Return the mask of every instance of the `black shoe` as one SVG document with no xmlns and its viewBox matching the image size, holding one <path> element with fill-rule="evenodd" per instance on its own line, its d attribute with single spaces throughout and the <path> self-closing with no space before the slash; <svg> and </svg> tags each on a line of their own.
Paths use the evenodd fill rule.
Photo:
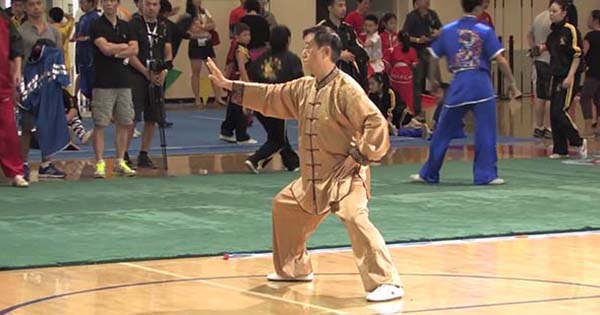
<svg viewBox="0 0 600 315">
<path fill-rule="evenodd" d="M 426 122 L 426 118 L 424 113 L 422 112 L 420 113 L 418 113 L 414 118 L 421 123 L 425 123 Z"/>
<path fill-rule="evenodd" d="M 157 165 L 156 167 L 150 157 L 146 154 L 140 154 L 138 157 L 137 164 L 138 168 L 153 169 L 157 169 Z"/>
<path fill-rule="evenodd" d="M 551 139 L 553 138 L 552 134 L 552 130 L 547 128 L 544 131 L 544 136 L 542 136 L 546 139 Z"/>
<path fill-rule="evenodd" d="M 545 129 L 535 128 L 533 133 L 533 137 L 536 138 L 544 138 L 545 134 Z"/>
<path fill-rule="evenodd" d="M 172 128 L 174 124 L 175 123 L 171 122 L 166 121 L 164 127 L 167 128 Z"/>
</svg>

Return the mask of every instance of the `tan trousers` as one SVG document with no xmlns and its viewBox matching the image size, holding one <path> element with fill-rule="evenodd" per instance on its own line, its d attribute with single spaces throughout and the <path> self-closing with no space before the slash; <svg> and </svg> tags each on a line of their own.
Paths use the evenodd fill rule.
<svg viewBox="0 0 600 315">
<path fill-rule="evenodd" d="M 362 182 L 354 181 L 352 188 L 352 192 L 340 202 L 340 210 L 335 213 L 346 226 L 351 242 L 352 248 L 363 284 L 365 291 L 370 292 L 383 284 L 402 285 L 399 275 L 393 263 L 383 238 L 368 217 L 367 194 Z M 290 185 L 281 191 L 273 200 L 272 216 L 273 222 L 273 259 L 276 273 L 284 277 L 299 277 L 308 275 L 312 272 L 312 268 L 306 245 L 308 239 L 328 214 L 312 215 L 302 210 L 292 195 Z"/>
</svg>

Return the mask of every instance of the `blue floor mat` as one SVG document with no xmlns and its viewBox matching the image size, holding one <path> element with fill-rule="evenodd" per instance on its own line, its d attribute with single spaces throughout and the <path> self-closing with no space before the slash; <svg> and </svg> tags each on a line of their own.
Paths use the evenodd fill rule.
<svg viewBox="0 0 600 315">
<path fill-rule="evenodd" d="M 170 155 L 185 155 L 211 153 L 235 153 L 254 152 L 266 139 L 266 134 L 256 118 L 253 127 L 249 128 L 249 134 L 258 141 L 260 145 L 243 145 L 224 143 L 218 139 L 221 124 L 225 115 L 224 109 L 211 109 L 206 111 L 190 110 L 183 110 L 169 111 L 167 120 L 175 124 L 172 128 L 166 129 L 167 147 Z M 92 145 L 82 145 L 80 151 L 67 151 L 56 154 L 55 159 L 86 159 L 94 157 Z M 391 143 L 394 148 L 407 147 L 421 147 L 428 146 L 428 141 L 418 138 L 392 137 Z M 106 144 L 105 157 L 113 157 L 115 152 L 114 141 L 115 127 L 111 126 L 106 129 Z M 293 146 L 297 148 L 297 121 L 288 121 L 288 136 Z M 506 144 L 536 141 L 532 138 L 519 138 L 498 136 L 498 144 Z M 137 155 L 140 147 L 140 137 L 132 140 L 129 152 L 131 156 Z M 152 145 L 151 154 L 160 154 L 160 143 L 157 129 Z M 453 140 L 452 145 L 462 145 L 475 143 L 471 135 L 466 138 Z M 40 155 L 39 150 L 32 150 L 30 154 L 30 161 L 39 161 Z M 92 121 L 87 118 L 83 123 L 88 127 L 92 127 Z M 138 131 L 143 127 L 138 124 Z"/>
</svg>

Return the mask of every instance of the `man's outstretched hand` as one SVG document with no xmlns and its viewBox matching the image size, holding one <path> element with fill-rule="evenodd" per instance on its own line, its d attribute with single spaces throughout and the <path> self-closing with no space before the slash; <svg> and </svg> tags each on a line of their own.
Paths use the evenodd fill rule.
<svg viewBox="0 0 600 315">
<path fill-rule="evenodd" d="M 225 77 L 218 67 L 211 58 L 207 58 L 206 64 L 210 72 L 209 77 L 213 82 L 216 85 L 221 88 L 226 90 L 231 91 L 233 87 L 233 81 L 226 79 Z"/>
</svg>

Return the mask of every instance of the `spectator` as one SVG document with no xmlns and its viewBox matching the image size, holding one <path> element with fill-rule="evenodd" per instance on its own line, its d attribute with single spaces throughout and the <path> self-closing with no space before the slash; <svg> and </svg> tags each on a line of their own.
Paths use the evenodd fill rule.
<svg viewBox="0 0 600 315">
<path fill-rule="evenodd" d="M 250 66 L 249 74 L 250 78 L 253 82 L 265 83 L 285 83 L 299 78 L 303 76 L 303 72 L 302 63 L 299 57 L 289 51 L 289 46 L 291 39 L 291 34 L 290 29 L 283 25 L 279 25 L 274 27 L 271 31 L 270 39 L 271 49 Z M 251 156 L 245 162 L 246 166 L 253 172 L 257 174 L 269 163 L 274 155 L 280 153 L 283 164 L 288 171 L 296 171 L 299 167 L 299 157 L 290 146 L 286 130 L 286 120 L 271 117 L 267 117 L 257 112 L 256 116 L 267 132 L 267 141 Z"/>
<path fill-rule="evenodd" d="M 495 28 L 493 22 L 492 16 L 488 13 L 488 9 L 490 4 L 490 0 L 483 0 L 482 3 L 483 10 L 481 14 L 478 17 L 478 21 L 479 21 L 489 26 L 493 29 Z"/>
<path fill-rule="evenodd" d="M 270 0 L 259 0 L 259 2 L 261 6 L 261 14 L 267 21 L 270 27 L 271 28 L 272 28 L 278 24 L 275 16 L 269 9 Z"/>
<path fill-rule="evenodd" d="M 414 88 L 414 104 L 415 114 L 418 120 L 423 121 L 424 117 L 422 110 L 421 94 L 425 91 L 427 74 L 429 68 L 432 64 L 427 49 L 432 41 L 439 36 L 442 24 L 436 12 L 430 9 L 430 0 L 413 0 L 414 10 L 410 12 L 407 16 L 404 24 L 403 31 L 407 32 L 410 36 L 410 42 L 416 50 L 419 62 L 413 74 Z"/>
<path fill-rule="evenodd" d="M 383 60 L 382 42 L 378 32 L 378 18 L 374 15 L 369 15 L 365 17 L 364 27 L 366 34 L 364 46 L 369 58 L 369 76 L 375 73 L 383 72 L 385 70 L 385 66 Z"/>
<path fill-rule="evenodd" d="M 250 27 L 251 33 L 251 40 L 248 45 L 251 61 L 255 60 L 266 52 L 269 38 L 270 36 L 270 29 L 269 24 L 265 18 L 260 13 L 262 12 L 259 0 L 246 0 L 244 4 L 244 8 L 247 13 L 240 21 Z"/>
<path fill-rule="evenodd" d="M 410 44 L 408 33 L 401 31 L 398 33 L 399 43 L 394 46 L 392 53 L 386 53 L 385 58 L 390 67 L 389 72 L 390 82 L 390 87 L 397 92 L 413 116 L 415 112 L 414 103 L 413 71 L 418 63 L 417 54 L 414 48 Z"/>
<path fill-rule="evenodd" d="M 342 21 L 346 13 L 346 0 L 327 0 L 329 15 L 327 19 L 320 22 L 319 25 L 324 25 L 334 30 L 338 35 L 342 41 L 343 49 L 337 65 L 340 69 L 352 77 L 366 90 L 368 87 L 367 74 L 368 76 L 368 55 L 358 42 L 356 34 L 352 26 Z"/>
<path fill-rule="evenodd" d="M 61 49 L 62 49 L 64 56 L 67 72 L 71 73 L 71 60 L 69 52 L 69 45 L 71 37 L 74 27 L 74 18 L 70 15 L 65 15 L 63 10 L 58 7 L 54 7 L 49 11 L 49 15 L 52 25 L 59 31 L 61 35 L 62 45 Z"/>
<path fill-rule="evenodd" d="M 550 7 L 550 18 L 552 22 L 551 27 L 552 31 L 541 48 L 550 52 L 550 67 L 552 76 L 551 85 L 551 94 L 550 117 L 553 139 L 553 152 L 550 156 L 551 160 L 569 157 L 569 145 L 576 147 L 580 158 L 587 158 L 587 140 L 582 138 L 580 134 L 568 112 L 572 101 L 575 95 L 574 90 L 578 80 L 576 79 L 581 57 L 581 36 L 578 29 L 571 24 L 567 22 L 569 6 L 567 0 L 552 0 Z"/>
<path fill-rule="evenodd" d="M 130 74 L 127 64 L 127 59 L 137 55 L 138 51 L 137 39 L 127 23 L 116 16 L 120 0 L 102 0 L 103 15 L 92 23 L 90 37 L 94 45 L 94 59 L 95 77 L 92 94 L 92 115 L 94 122 L 94 149 L 96 156 L 96 170 L 94 176 L 98 178 L 106 178 L 106 164 L 104 160 L 104 131 L 113 119 L 116 125 L 116 161 L 114 170 L 117 174 L 125 176 L 133 176 L 137 173 L 129 167 L 124 159 L 124 155 L 127 147 L 128 132 L 133 123 L 134 111 L 129 79 Z"/>
<path fill-rule="evenodd" d="M 534 127 L 533 136 L 537 138 L 543 138 L 552 139 L 552 131 L 549 129 L 550 125 L 549 117 L 550 109 L 550 98 L 551 94 L 550 87 L 552 76 L 550 66 L 550 55 L 547 51 L 541 52 L 534 47 L 544 44 L 551 31 L 551 23 L 549 10 L 546 9 L 535 17 L 527 36 L 531 50 L 534 63 L 535 77 L 534 81 L 535 83 L 534 121 Z"/>
<path fill-rule="evenodd" d="M 593 10 L 588 20 L 588 27 L 592 30 L 584 37 L 583 50 L 587 66 L 585 81 L 581 97 L 582 110 L 586 121 L 586 132 L 593 133 L 597 136 L 600 136 L 600 131 L 598 128 L 598 119 L 600 116 L 600 10 Z M 593 103 L 595 103 L 596 113 L 596 117 L 593 117 Z"/>
<path fill-rule="evenodd" d="M 160 14 L 169 29 L 168 31 L 171 35 L 171 40 L 173 59 L 176 57 L 179 49 L 179 47 L 183 38 L 183 32 L 179 29 L 178 25 L 169 19 L 169 17 L 174 15 L 179 8 L 173 8 L 169 0 L 160 0 Z"/>
<path fill-rule="evenodd" d="M 11 10 L 12 14 L 11 21 L 16 28 L 18 28 L 28 19 L 27 15 L 25 11 L 25 0 L 12 0 L 11 3 Z"/>
<path fill-rule="evenodd" d="M 140 122 L 143 114 L 144 124 L 141 147 L 137 162 L 138 168 L 144 168 L 155 169 L 156 167 L 148 154 L 152 141 L 157 123 L 164 124 L 164 105 L 155 100 L 163 94 L 162 88 L 168 68 L 172 68 L 173 61 L 171 39 L 171 35 L 165 19 L 159 16 L 160 6 L 160 0 L 139 0 L 143 5 L 140 14 L 129 23 L 130 29 L 137 34 L 133 37 L 138 38 L 138 55 L 130 58 L 130 63 L 133 73 L 131 83 L 135 114 L 135 123 Z M 130 128 L 129 142 L 133 135 L 134 128 Z M 162 66 L 158 69 L 153 69 L 152 64 Z M 151 95 L 155 96 L 155 99 L 150 99 Z"/>
<path fill-rule="evenodd" d="M 390 134 L 405 137 L 421 137 L 427 139 L 430 134 L 429 128 L 425 125 L 415 120 L 412 115 L 408 110 L 405 103 L 395 90 L 390 87 L 388 75 L 384 73 L 375 73 L 369 80 L 369 98 L 379 109 L 388 122 Z"/>
<path fill-rule="evenodd" d="M 186 5 L 186 13 L 178 23 L 179 27 L 184 33 L 184 38 L 189 39 L 188 54 L 190 61 L 192 70 L 191 85 L 195 100 L 195 106 L 204 106 L 200 93 L 200 77 L 203 63 L 209 58 L 215 58 L 214 41 L 216 40 L 211 33 L 215 28 L 215 23 L 212 16 L 209 11 L 202 7 L 202 0 L 187 0 Z M 215 98 L 219 103 L 223 103 L 222 96 L 222 91 L 213 84 L 213 89 Z"/>
<path fill-rule="evenodd" d="M 79 23 L 77 24 L 74 38 L 76 42 L 75 57 L 76 72 L 78 73 L 75 89 L 75 97 L 80 91 L 86 100 L 90 100 L 92 96 L 93 81 L 95 77 L 95 73 L 93 65 L 94 46 L 90 37 L 90 32 L 91 26 L 100 16 L 97 10 L 96 0 L 79 0 L 79 4 L 80 8 L 84 14 L 79 20 Z"/>
<path fill-rule="evenodd" d="M 235 37 L 235 25 L 240 22 L 241 18 L 246 15 L 246 11 L 244 7 L 245 0 L 240 0 L 240 5 L 230 11 L 229 20 L 230 39 Z"/>
<path fill-rule="evenodd" d="M 29 58 L 31 54 L 32 49 L 38 40 L 43 39 L 48 39 L 58 47 L 62 47 L 62 40 L 59 31 L 46 22 L 44 18 L 45 6 L 43 0 L 25 0 L 25 8 L 28 19 L 18 29 L 23 41 L 24 54 L 25 58 Z M 35 128 L 35 117 L 31 112 L 23 111 L 21 117 L 21 123 L 22 131 L 20 140 L 22 157 L 25 163 L 25 179 L 29 181 L 29 171 L 28 156 L 33 133 L 32 132 Z M 41 178 L 64 178 L 66 174 L 53 165 L 49 156 L 43 156 L 38 175 Z"/>
<path fill-rule="evenodd" d="M 379 28 L 380 36 L 382 40 L 382 49 L 384 53 L 389 52 L 389 53 L 393 52 L 394 46 L 398 43 L 397 35 L 398 31 L 397 24 L 397 18 L 395 14 L 391 13 L 386 13 L 381 19 Z"/>
<path fill-rule="evenodd" d="M 10 18 L 2 12 L 0 12 L 0 144 L 0 165 L 5 176 L 11 179 L 12 185 L 18 187 L 29 187 L 28 181 L 24 177 L 24 165 L 19 152 L 19 140 L 17 134 L 17 130 L 14 118 L 14 99 L 13 99 L 15 87 L 19 85 L 22 56 L 22 47 L 21 38 L 15 26 L 10 20 Z"/>
<path fill-rule="evenodd" d="M 137 10 L 135 13 L 133 13 L 131 17 L 132 19 L 141 16 L 143 7 L 143 0 L 134 0 L 135 8 L 136 6 Z"/>
<path fill-rule="evenodd" d="M 234 80 L 239 80 L 248 82 L 249 78 L 247 68 L 250 63 L 250 54 L 247 47 L 251 41 L 251 32 L 250 27 L 242 22 L 236 25 L 236 36 L 234 41 L 235 45 L 231 49 L 227 57 L 226 74 L 229 79 Z M 227 106 L 226 117 L 221 126 L 221 131 L 219 137 L 220 140 L 231 143 L 250 144 L 256 144 L 257 140 L 251 139 L 247 132 L 248 122 L 245 116 L 243 108 L 229 99 Z"/>
<path fill-rule="evenodd" d="M 371 0 L 357 0 L 357 9 L 346 16 L 344 20 L 347 23 L 353 28 L 358 37 L 362 38 L 361 36 L 365 33 L 364 28 L 365 16 L 367 15 L 370 8 L 370 4 Z"/>
</svg>

